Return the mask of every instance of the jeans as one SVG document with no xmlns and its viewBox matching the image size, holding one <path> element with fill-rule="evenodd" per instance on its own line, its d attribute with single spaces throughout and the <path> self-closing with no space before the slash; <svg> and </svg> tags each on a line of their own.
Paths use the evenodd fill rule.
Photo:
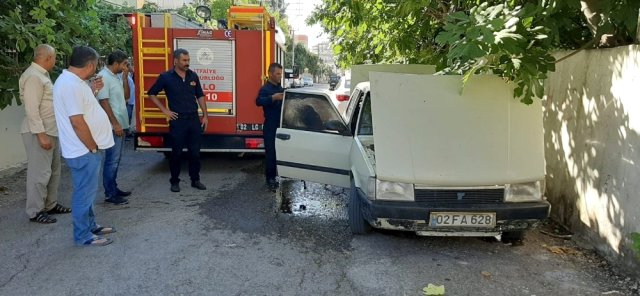
<svg viewBox="0 0 640 296">
<path fill-rule="evenodd" d="M 113 134 L 114 140 L 114 146 L 105 150 L 105 154 L 103 170 L 103 185 L 106 198 L 114 197 L 117 196 L 117 191 L 118 187 L 116 182 L 119 165 L 124 145 L 124 135 L 121 137 L 115 135 L 115 133 Z M 126 131 L 123 133 L 126 134 Z"/>
<path fill-rule="evenodd" d="M 93 205 L 98 189 L 100 167 L 103 156 L 101 151 L 97 153 L 88 153 L 79 157 L 65 160 L 71 172 L 73 187 L 71 209 L 72 207 L 73 233 L 74 239 L 77 244 L 81 245 L 86 241 L 92 238 L 91 230 L 95 229 L 97 226 L 93 209 Z"/>
<path fill-rule="evenodd" d="M 170 134 L 172 151 L 170 160 L 171 184 L 178 184 L 180 180 L 179 178 L 181 167 L 181 156 L 183 148 L 186 146 L 188 150 L 189 162 L 189 174 L 192 182 L 201 180 L 199 174 L 201 166 L 200 159 L 199 159 L 201 136 L 202 131 L 201 128 L 200 121 L 196 115 L 195 117 L 179 118 L 170 122 Z"/>
<path fill-rule="evenodd" d="M 132 104 L 127 104 L 127 109 L 129 121 L 129 124 L 131 124 L 132 117 L 133 113 L 134 105 Z"/>
</svg>

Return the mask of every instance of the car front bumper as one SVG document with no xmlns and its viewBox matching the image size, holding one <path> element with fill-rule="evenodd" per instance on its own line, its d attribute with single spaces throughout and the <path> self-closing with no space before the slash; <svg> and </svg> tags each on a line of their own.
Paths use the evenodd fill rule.
<svg viewBox="0 0 640 296">
<path fill-rule="evenodd" d="M 372 201 L 367 198 L 362 191 L 358 189 L 358 195 L 363 204 L 363 214 L 366 220 L 375 228 L 407 231 L 413 231 L 420 235 L 441 236 L 494 236 L 506 231 L 520 231 L 536 227 L 543 220 L 549 217 L 550 205 L 547 201 L 514 203 L 484 204 L 432 204 L 416 202 Z M 442 227 L 431 227 L 429 223 L 431 212 L 491 213 L 495 213 L 496 220 L 495 227 L 456 227 L 452 226 Z"/>
</svg>

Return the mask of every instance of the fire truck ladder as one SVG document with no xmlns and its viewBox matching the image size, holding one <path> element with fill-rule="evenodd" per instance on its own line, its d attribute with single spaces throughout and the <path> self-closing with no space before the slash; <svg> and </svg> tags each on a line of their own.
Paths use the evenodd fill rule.
<svg viewBox="0 0 640 296">
<path fill-rule="evenodd" d="M 267 69 L 271 62 L 271 46 L 270 48 L 271 33 L 268 29 L 271 21 L 271 17 L 266 9 L 262 6 L 246 4 L 243 6 L 232 6 L 228 12 L 228 27 L 231 29 L 237 28 L 241 29 L 260 30 L 261 32 L 262 71 L 262 81 L 266 81 L 268 77 Z"/>
<path fill-rule="evenodd" d="M 171 15 L 165 12 L 164 17 L 164 39 L 144 39 L 142 27 L 145 22 L 145 14 L 137 14 L 138 54 L 138 73 L 136 73 L 138 77 L 138 94 L 140 99 L 139 116 L 141 125 L 139 128 L 141 132 L 145 132 L 148 127 L 169 127 L 168 120 L 165 114 L 161 112 L 159 108 L 152 103 L 147 106 L 146 100 L 149 96 L 146 90 L 145 78 L 156 78 L 161 73 L 154 73 L 146 71 L 144 67 L 146 61 L 165 61 L 165 69 L 169 69 L 169 60 L 170 48 L 168 35 L 168 31 L 171 26 Z M 157 97 L 163 100 L 167 109 L 168 105 L 165 92 L 160 92 Z M 166 119 L 166 123 L 150 123 L 147 119 Z M 145 44 L 158 44 L 158 46 L 145 46 Z"/>
</svg>

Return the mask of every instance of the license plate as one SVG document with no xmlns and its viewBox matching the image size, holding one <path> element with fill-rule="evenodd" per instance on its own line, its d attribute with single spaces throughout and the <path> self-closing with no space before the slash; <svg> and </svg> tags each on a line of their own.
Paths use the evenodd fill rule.
<svg viewBox="0 0 640 296">
<path fill-rule="evenodd" d="M 237 130 L 240 131 L 262 131 L 263 129 L 263 124 L 253 124 L 239 123 L 241 124 L 237 124 Z"/>
<path fill-rule="evenodd" d="M 430 215 L 430 227 L 495 227 L 495 213 L 479 213 L 457 212 L 432 212 Z"/>
</svg>

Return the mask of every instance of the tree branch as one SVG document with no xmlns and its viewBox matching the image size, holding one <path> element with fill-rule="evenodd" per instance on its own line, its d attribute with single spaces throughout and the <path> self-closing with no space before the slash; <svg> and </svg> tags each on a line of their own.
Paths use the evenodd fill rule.
<svg viewBox="0 0 640 296">
<path fill-rule="evenodd" d="M 555 61 L 556 64 L 580 52 L 581 51 L 593 46 L 592 45 L 596 42 L 596 39 L 592 39 L 592 40 L 588 42 L 578 49 L 567 55 Z"/>
</svg>

